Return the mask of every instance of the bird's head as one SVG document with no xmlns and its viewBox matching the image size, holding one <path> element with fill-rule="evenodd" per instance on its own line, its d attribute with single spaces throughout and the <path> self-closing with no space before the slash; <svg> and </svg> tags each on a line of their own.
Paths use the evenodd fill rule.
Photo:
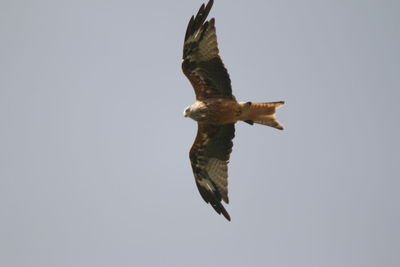
<svg viewBox="0 0 400 267">
<path fill-rule="evenodd" d="M 184 117 L 188 117 L 190 114 L 190 106 L 189 106 L 186 108 L 185 109 L 183 113 Z"/>
<path fill-rule="evenodd" d="M 206 109 L 206 105 L 202 102 L 200 101 L 196 101 L 195 103 L 189 106 L 185 109 L 183 113 L 184 117 L 189 117 L 195 120 L 197 120 L 200 118 L 204 117 L 204 110 Z"/>
</svg>

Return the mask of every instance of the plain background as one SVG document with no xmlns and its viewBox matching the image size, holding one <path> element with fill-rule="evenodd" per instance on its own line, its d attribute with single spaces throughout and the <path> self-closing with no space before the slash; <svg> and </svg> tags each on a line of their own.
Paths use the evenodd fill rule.
<svg viewBox="0 0 400 267">
<path fill-rule="evenodd" d="M 233 222 L 228 222 L 201 199 L 194 182 L 188 156 L 197 128 L 195 122 L 182 116 L 183 109 L 194 102 L 193 90 L 180 68 L 184 33 L 190 16 L 197 12 L 203 0 L 138 1 L 130 0 L 102 1 L 46 1 L 0 0 L 0 266 L 212 266 L 391 267 L 400 266 L 400 169 L 400 109 L 399 105 L 400 93 L 400 2 L 395 0 L 297 1 L 240 1 L 216 0 L 210 16 L 215 17 L 221 55 L 230 73 L 235 96 L 241 101 L 271 101 L 284 100 L 288 103 L 279 110 L 278 118 L 286 127 L 284 131 L 238 123 L 229 172 L 230 203 L 227 207 Z"/>
</svg>

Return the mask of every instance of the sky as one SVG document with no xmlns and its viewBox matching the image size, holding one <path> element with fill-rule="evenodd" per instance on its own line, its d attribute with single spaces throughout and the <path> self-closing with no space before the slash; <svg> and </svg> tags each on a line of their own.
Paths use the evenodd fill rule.
<svg viewBox="0 0 400 267">
<path fill-rule="evenodd" d="M 278 118 L 285 127 L 284 132 L 264 126 L 238 123 L 229 168 L 229 203 L 226 207 L 233 220 L 228 222 L 203 201 L 196 188 L 188 156 L 197 130 L 196 122 L 182 116 L 183 109 L 195 101 L 193 89 L 180 68 L 184 33 L 190 16 L 197 12 L 203 0 L 137 1 L 133 0 L 93 1 L 1 0 L 0 8 L 0 266 L 20 267 L 75 266 L 167 266 L 382 267 L 400 266 L 400 151 L 400 34 L 400 1 L 378 0 L 231 1 L 216 0 L 209 17 L 215 17 L 220 53 L 231 77 L 234 94 L 239 101 L 267 102 L 285 100 L 287 105 L 279 109 Z"/>
</svg>

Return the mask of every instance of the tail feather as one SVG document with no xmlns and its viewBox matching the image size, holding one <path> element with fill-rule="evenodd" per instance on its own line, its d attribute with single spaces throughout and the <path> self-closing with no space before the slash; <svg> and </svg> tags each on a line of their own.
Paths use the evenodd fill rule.
<svg viewBox="0 0 400 267">
<path fill-rule="evenodd" d="M 247 102 L 242 104 L 242 115 L 241 120 L 242 120 L 248 123 L 252 122 L 273 127 L 280 130 L 283 130 L 283 127 L 275 117 L 276 109 L 285 104 L 284 100 L 278 102 L 256 103 Z"/>
</svg>

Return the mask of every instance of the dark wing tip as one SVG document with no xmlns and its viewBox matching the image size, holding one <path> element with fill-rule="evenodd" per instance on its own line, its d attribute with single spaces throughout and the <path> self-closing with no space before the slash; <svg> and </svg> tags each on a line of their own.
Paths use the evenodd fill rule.
<svg viewBox="0 0 400 267">
<path fill-rule="evenodd" d="M 222 214 L 229 222 L 231 220 L 230 216 L 221 202 L 222 201 L 220 193 L 217 191 L 210 191 L 209 189 L 205 188 L 196 180 L 196 184 L 200 193 L 200 194 L 205 202 L 210 204 L 213 208 L 218 214 Z"/>
<path fill-rule="evenodd" d="M 209 2 L 208 2 L 206 7 L 205 10 L 205 11 L 207 14 L 207 16 L 210 11 L 213 5 L 214 1 L 213 0 L 209 0 Z"/>
<path fill-rule="evenodd" d="M 207 4 L 206 7 L 204 3 L 202 4 L 197 13 L 196 16 L 192 16 L 188 24 L 187 29 L 185 35 L 185 42 L 190 35 L 191 35 L 201 27 L 205 21 L 212 7 L 214 1 L 210 0 Z"/>
<path fill-rule="evenodd" d="M 229 221 L 231 221 L 231 218 L 227 211 L 226 212 L 225 208 L 223 208 L 222 213 L 225 218 Z"/>
<path fill-rule="evenodd" d="M 212 200 L 209 201 L 211 205 L 218 214 L 222 214 L 228 221 L 231 221 L 231 218 L 229 214 L 225 208 L 222 204 L 221 201 L 219 201 L 213 197 Z"/>
</svg>

